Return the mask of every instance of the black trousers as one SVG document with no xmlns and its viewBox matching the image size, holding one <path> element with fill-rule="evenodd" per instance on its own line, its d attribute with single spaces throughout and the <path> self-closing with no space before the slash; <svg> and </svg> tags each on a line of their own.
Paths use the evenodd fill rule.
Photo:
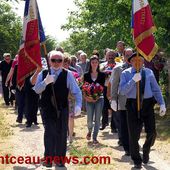
<svg viewBox="0 0 170 170">
<path fill-rule="evenodd" d="M 103 93 L 104 97 L 104 104 L 102 112 L 102 124 L 104 127 L 107 123 L 108 125 L 108 109 L 110 108 L 110 104 L 108 99 L 107 98 L 106 93 L 107 95 L 107 87 L 104 87 Z"/>
<path fill-rule="evenodd" d="M 45 124 L 44 129 L 45 127 L 44 139 L 44 143 L 45 149 L 44 156 L 47 157 L 51 157 L 58 156 L 65 157 L 66 155 L 67 140 L 68 124 L 68 109 L 63 109 L 60 113 L 60 117 L 58 118 L 45 118 Z M 59 162 L 62 163 L 62 162 L 63 161 Z"/>
<path fill-rule="evenodd" d="M 37 118 L 38 106 L 39 95 L 37 94 L 31 89 L 32 90 L 27 91 L 26 94 L 26 101 L 25 99 L 26 103 L 25 101 L 26 107 L 26 114 L 27 116 L 26 115 L 27 120 L 27 124 L 31 124 L 30 125 L 34 122 L 35 123 L 37 122 Z"/>
<path fill-rule="evenodd" d="M 120 118 L 120 130 L 122 143 L 124 150 L 129 152 L 129 135 L 127 121 L 127 111 L 125 110 L 121 110 L 119 111 L 118 111 Z"/>
<path fill-rule="evenodd" d="M 6 105 L 9 105 L 10 100 L 9 95 L 9 88 L 5 86 L 5 84 L 6 83 L 2 82 L 2 87 L 4 100 Z"/>
<path fill-rule="evenodd" d="M 155 120 L 154 109 L 153 109 L 155 102 L 153 98 L 148 98 L 150 99 L 144 99 L 143 102 L 142 108 L 140 112 L 140 118 L 138 118 L 137 113 L 137 103 L 135 99 L 129 99 L 128 98 L 126 108 L 127 106 L 127 117 L 128 123 L 129 137 L 129 141 L 131 157 L 134 162 L 134 164 L 140 164 L 142 161 L 142 159 L 139 152 L 139 145 L 138 140 L 140 139 L 140 135 L 143 124 L 145 129 L 146 134 L 146 138 L 145 142 L 143 146 L 143 153 L 148 154 L 149 154 L 151 146 L 152 146 L 153 142 L 153 140 L 155 140 L 156 133 L 155 124 Z"/>
<path fill-rule="evenodd" d="M 108 121 L 109 123 L 108 118 L 108 109 L 111 109 L 109 101 L 107 98 L 107 88 L 105 85 L 103 93 L 104 97 L 104 104 L 102 112 L 102 126 L 105 126 L 109 124 Z M 111 123 L 111 129 L 116 129 L 117 127 L 116 128 L 115 118 L 115 116 L 114 118 L 115 114 L 112 114 Z"/>
</svg>

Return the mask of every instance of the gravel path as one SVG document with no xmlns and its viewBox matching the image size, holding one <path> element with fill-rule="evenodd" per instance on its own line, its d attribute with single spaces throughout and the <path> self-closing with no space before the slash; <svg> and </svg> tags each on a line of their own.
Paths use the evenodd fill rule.
<svg viewBox="0 0 170 170">
<path fill-rule="evenodd" d="M 86 170 L 90 169 L 91 170 L 95 169 L 108 170 L 134 170 L 132 162 L 129 157 L 125 156 L 122 148 L 117 146 L 117 134 L 110 134 L 110 128 L 108 127 L 103 131 L 99 133 L 99 137 L 100 145 L 93 147 L 89 142 L 88 144 L 85 138 L 86 134 L 86 116 L 76 119 L 76 126 L 75 130 L 76 134 L 76 138 L 74 142 L 74 146 L 78 148 L 80 146 L 84 146 L 94 150 L 95 155 L 103 155 L 107 156 L 107 155 L 111 157 L 111 165 L 81 165 L 83 166 L 77 165 L 66 165 L 68 170 Z M 44 150 L 43 145 L 43 133 L 44 131 L 43 126 L 41 123 L 37 126 L 34 125 L 30 128 L 26 128 L 24 123 L 19 125 L 15 122 L 16 118 L 16 114 L 7 114 L 7 118 L 12 129 L 14 134 L 8 141 L 8 146 L 12 149 L 10 154 L 17 157 L 20 156 L 38 156 L 42 158 Z M 167 154 L 163 154 L 168 150 L 169 151 L 169 145 L 164 142 L 156 141 L 151 153 L 150 157 L 150 161 L 148 165 L 143 166 L 142 170 L 170 170 L 170 162 L 169 152 Z M 28 164 L 14 164 L 4 168 L 4 169 L 9 170 L 40 170 L 44 169 L 41 164 L 35 164 L 37 165 L 32 164 L 26 165 Z M 38 116 L 38 122 L 42 122 L 40 116 Z M 57 168 L 63 170 L 67 168 Z M 144 141 L 142 140 L 139 142 L 141 143 Z M 69 155 L 69 150 L 68 153 Z"/>
</svg>

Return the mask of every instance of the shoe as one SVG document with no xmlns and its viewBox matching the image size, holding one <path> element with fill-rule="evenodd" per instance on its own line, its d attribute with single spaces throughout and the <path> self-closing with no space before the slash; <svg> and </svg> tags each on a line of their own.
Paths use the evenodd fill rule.
<svg viewBox="0 0 170 170">
<path fill-rule="evenodd" d="M 149 161 L 149 154 L 145 154 L 144 152 L 143 156 L 143 160 L 142 160 L 144 164 L 147 164 Z"/>
<path fill-rule="evenodd" d="M 32 125 L 33 124 L 28 124 L 27 123 L 26 128 L 30 128 Z"/>
<path fill-rule="evenodd" d="M 39 125 L 39 123 L 38 122 L 34 122 L 35 125 Z"/>
<path fill-rule="evenodd" d="M 21 123 L 22 123 L 22 120 L 17 118 L 16 122 Z"/>
<path fill-rule="evenodd" d="M 95 145 L 100 143 L 97 141 L 99 140 L 94 139 L 96 140 L 93 140 L 93 144 L 95 144 Z"/>
<path fill-rule="evenodd" d="M 117 133 L 118 132 L 117 129 L 111 129 L 111 133 Z"/>
<path fill-rule="evenodd" d="M 121 141 L 119 139 L 118 144 L 118 146 L 122 146 L 123 145 Z"/>
<path fill-rule="evenodd" d="M 141 164 L 136 164 L 135 163 L 134 168 L 139 169 L 143 168 L 142 167 Z"/>
<path fill-rule="evenodd" d="M 75 137 L 76 135 L 76 133 L 74 131 L 72 136 Z"/>
<path fill-rule="evenodd" d="M 89 140 L 91 139 L 91 133 L 89 131 L 86 136 L 86 139 Z"/>
<path fill-rule="evenodd" d="M 130 152 L 129 151 L 125 151 L 125 156 L 130 156 Z"/>
<path fill-rule="evenodd" d="M 106 125 L 102 125 L 102 128 L 101 126 L 100 130 L 104 130 L 106 127 Z"/>
<path fill-rule="evenodd" d="M 48 163 L 45 161 L 44 163 L 43 161 L 43 166 L 45 166 L 47 168 L 52 168 L 52 163 Z"/>
<path fill-rule="evenodd" d="M 61 163 L 60 164 L 56 164 L 56 167 L 65 167 L 65 165 Z"/>
</svg>

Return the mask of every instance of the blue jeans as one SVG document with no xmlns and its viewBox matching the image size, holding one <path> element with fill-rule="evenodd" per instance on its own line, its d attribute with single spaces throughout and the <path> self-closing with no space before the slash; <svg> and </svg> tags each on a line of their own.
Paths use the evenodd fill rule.
<svg viewBox="0 0 170 170">
<path fill-rule="evenodd" d="M 100 126 L 100 121 L 102 113 L 103 106 L 104 102 L 104 100 L 105 99 L 101 98 L 99 99 L 94 103 L 90 102 L 86 102 L 87 118 L 87 124 L 89 132 L 91 133 L 93 128 L 93 121 L 94 119 L 95 120 L 94 124 L 93 139 L 94 140 L 98 139 L 97 138 L 98 133 Z M 93 119 L 93 118 L 95 114 L 95 118 Z"/>
</svg>

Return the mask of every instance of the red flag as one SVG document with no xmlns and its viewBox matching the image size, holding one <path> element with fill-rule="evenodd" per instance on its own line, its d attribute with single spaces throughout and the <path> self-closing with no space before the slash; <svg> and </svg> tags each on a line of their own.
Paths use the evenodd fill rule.
<svg viewBox="0 0 170 170">
<path fill-rule="evenodd" d="M 148 61 L 152 61 L 151 60 L 155 55 L 157 53 L 158 47 L 155 41 L 153 34 L 155 32 L 156 28 L 153 21 L 152 16 L 151 10 L 149 4 L 147 0 L 133 0 L 132 7 L 132 22 L 133 36 L 134 42 L 138 52 Z"/>
<path fill-rule="evenodd" d="M 18 66 L 17 79 L 17 83 L 19 88 L 21 88 L 24 84 L 26 76 L 27 77 L 33 73 L 36 69 L 38 67 L 42 67 L 41 64 L 40 44 L 39 27 L 39 23 L 38 18 L 39 20 L 39 15 L 38 8 L 36 0 L 26 0 L 25 5 L 24 16 L 24 20 L 23 29 L 20 47 L 19 54 Z"/>
</svg>

